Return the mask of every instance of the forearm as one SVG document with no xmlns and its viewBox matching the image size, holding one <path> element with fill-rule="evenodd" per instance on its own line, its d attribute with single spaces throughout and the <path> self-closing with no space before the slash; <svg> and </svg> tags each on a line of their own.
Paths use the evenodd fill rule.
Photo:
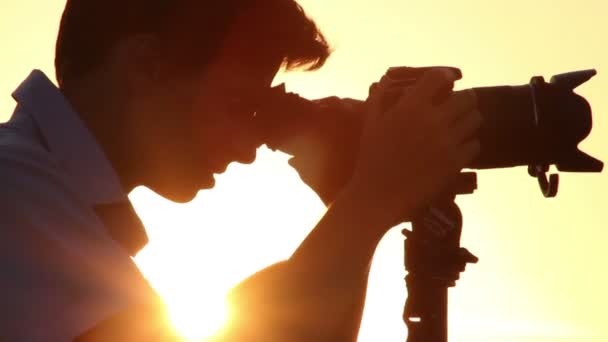
<svg viewBox="0 0 608 342">
<path fill-rule="evenodd" d="M 345 190 L 337 198 L 327 212 L 290 258 L 290 267 L 312 276 L 316 275 L 322 277 L 322 281 L 338 282 L 342 279 L 346 280 L 367 273 L 373 255 L 378 244 L 386 231 L 379 210 L 368 206 L 351 191 Z"/>
<path fill-rule="evenodd" d="M 276 335 L 274 339 L 291 341 L 304 340 L 355 341 L 362 314 L 371 260 L 377 245 L 386 230 L 378 227 L 380 221 L 375 213 L 362 207 L 349 191 L 343 191 L 317 225 L 289 260 L 266 269 L 249 278 L 233 291 L 233 305 L 237 312 L 235 318 L 239 323 L 232 328 L 249 334 L 269 336 L 269 331 Z"/>
</svg>

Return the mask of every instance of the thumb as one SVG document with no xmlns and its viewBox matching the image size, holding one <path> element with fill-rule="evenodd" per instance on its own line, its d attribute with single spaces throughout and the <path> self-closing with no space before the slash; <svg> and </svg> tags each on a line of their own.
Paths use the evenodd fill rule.
<svg viewBox="0 0 608 342">
<path fill-rule="evenodd" d="M 369 96 L 366 102 L 366 107 L 368 111 L 367 119 L 374 119 L 379 117 L 383 109 L 384 97 L 386 93 L 388 82 L 381 80 L 380 82 L 374 83 L 370 90 Z"/>
</svg>

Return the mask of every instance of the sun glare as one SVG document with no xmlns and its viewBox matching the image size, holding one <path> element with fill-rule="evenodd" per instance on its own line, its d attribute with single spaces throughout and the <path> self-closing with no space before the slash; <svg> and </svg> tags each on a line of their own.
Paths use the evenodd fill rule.
<svg viewBox="0 0 608 342">
<path fill-rule="evenodd" d="M 169 303 L 169 312 L 172 323 L 178 334 L 188 341 L 201 341 L 212 337 L 220 332 L 225 327 L 229 317 L 229 312 L 227 302 L 220 297 L 213 296 L 204 296 L 204 299 L 194 297 L 193 294 L 185 293 L 179 300 Z"/>
<path fill-rule="evenodd" d="M 225 174 L 216 176 L 216 185 L 214 189 L 201 191 L 194 201 L 181 205 L 169 202 L 145 188 L 138 188 L 129 195 L 145 225 L 151 242 L 134 258 L 142 271 L 166 303 L 170 319 L 176 332 L 187 341 L 199 341 L 213 338 L 228 326 L 231 316 L 227 294 L 229 290 L 251 274 L 273 263 L 288 258 L 296 247 L 314 225 L 324 210 L 323 202 L 303 184 L 299 183 L 297 173 L 287 165 L 287 156 L 263 148 L 258 151 L 258 160 L 252 165 L 231 164 Z"/>
</svg>

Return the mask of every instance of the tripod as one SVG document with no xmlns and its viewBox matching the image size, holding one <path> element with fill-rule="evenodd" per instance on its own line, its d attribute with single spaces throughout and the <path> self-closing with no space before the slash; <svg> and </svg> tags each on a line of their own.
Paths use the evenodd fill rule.
<svg viewBox="0 0 608 342">
<path fill-rule="evenodd" d="M 456 182 L 419 215 L 412 220 L 412 231 L 405 229 L 401 232 L 405 235 L 405 256 L 404 265 L 408 273 L 405 279 L 408 292 L 408 296 L 404 307 L 403 319 L 408 329 L 408 335 L 407 342 L 448 342 L 448 288 L 454 286 L 459 277 L 460 273 L 464 271 L 467 263 L 475 263 L 479 260 L 465 248 L 460 247 L 460 241 L 462 229 L 462 215 L 460 209 L 454 202 L 456 195 L 473 193 L 477 186 L 477 178 L 474 172 L 460 174 Z"/>
</svg>

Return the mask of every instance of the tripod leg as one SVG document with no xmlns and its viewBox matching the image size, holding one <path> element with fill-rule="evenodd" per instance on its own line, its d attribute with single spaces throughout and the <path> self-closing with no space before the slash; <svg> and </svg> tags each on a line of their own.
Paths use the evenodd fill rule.
<svg viewBox="0 0 608 342">
<path fill-rule="evenodd" d="M 431 284 L 422 279 L 417 279 L 413 276 L 409 275 L 406 279 L 408 286 L 408 297 L 404 308 L 403 319 L 408 329 L 408 336 L 406 342 L 448 342 L 448 288 L 439 284 Z"/>
</svg>

